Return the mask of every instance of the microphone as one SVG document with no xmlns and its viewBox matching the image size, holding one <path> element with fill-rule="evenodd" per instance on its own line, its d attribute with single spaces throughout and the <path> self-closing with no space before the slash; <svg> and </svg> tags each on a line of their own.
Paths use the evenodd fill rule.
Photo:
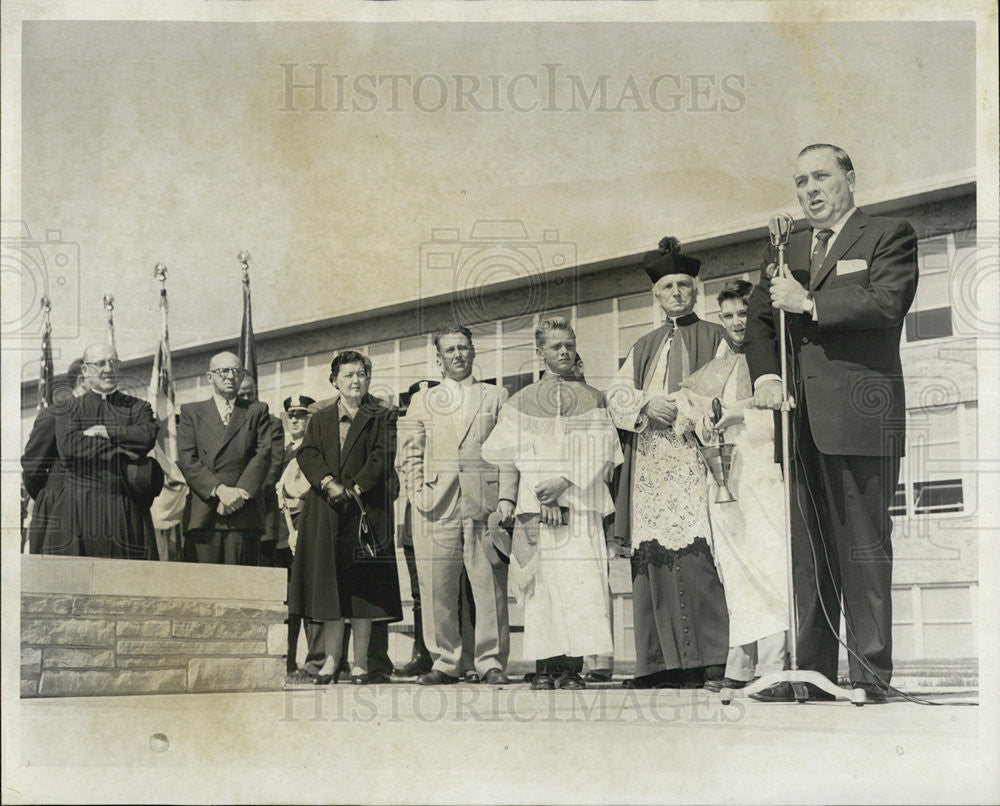
<svg viewBox="0 0 1000 806">
<path fill-rule="evenodd" d="M 769 221 L 768 226 L 771 245 L 777 247 L 787 245 L 794 228 L 794 220 L 788 213 L 782 213 L 773 217 Z"/>
</svg>

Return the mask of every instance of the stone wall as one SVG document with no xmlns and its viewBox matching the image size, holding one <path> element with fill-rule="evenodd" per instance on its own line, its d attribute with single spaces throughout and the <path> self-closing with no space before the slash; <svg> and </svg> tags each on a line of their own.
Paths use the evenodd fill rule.
<svg viewBox="0 0 1000 806">
<path fill-rule="evenodd" d="M 22 555 L 21 560 L 21 697 L 30 697 L 240 691 L 281 689 L 285 665 L 285 571 L 277 569 Z"/>
</svg>

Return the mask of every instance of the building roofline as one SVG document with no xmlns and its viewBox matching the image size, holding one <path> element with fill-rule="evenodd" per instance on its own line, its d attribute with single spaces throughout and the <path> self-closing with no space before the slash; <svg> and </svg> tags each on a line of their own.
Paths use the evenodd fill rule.
<svg viewBox="0 0 1000 806">
<path fill-rule="evenodd" d="M 861 203 L 866 211 L 875 215 L 886 215 L 910 207 L 975 194 L 977 182 L 974 174 L 964 173 L 941 178 L 936 184 L 907 188 L 903 194 Z M 444 293 L 426 297 L 416 297 L 382 306 L 324 318 L 303 320 L 267 330 L 254 333 L 258 341 L 282 338 L 309 330 L 347 325 L 366 318 L 390 316 L 410 308 L 417 302 L 432 305 L 447 301 L 449 294 Z M 744 222 L 726 230 L 694 236 L 684 241 L 685 253 L 694 254 L 752 240 L 762 240 L 768 236 L 767 225 L 750 225 Z M 640 263 L 644 251 L 603 259 L 549 273 L 554 276 L 575 272 L 578 277 Z M 231 349 L 239 334 L 235 334 L 230 337 L 187 345 L 170 350 L 174 360 L 214 350 Z M 500 293 L 520 287 L 531 278 L 523 277 L 483 286 L 483 293 Z M 150 363 L 153 353 L 123 360 L 122 369 L 126 370 Z M 37 385 L 37 379 L 21 381 L 22 393 Z M 795 218 L 796 229 L 804 223 L 804 217 Z"/>
</svg>

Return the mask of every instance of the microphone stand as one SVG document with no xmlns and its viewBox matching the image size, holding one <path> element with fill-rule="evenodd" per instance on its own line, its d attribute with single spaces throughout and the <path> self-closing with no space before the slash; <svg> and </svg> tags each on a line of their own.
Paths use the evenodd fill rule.
<svg viewBox="0 0 1000 806">
<path fill-rule="evenodd" d="M 788 358 L 786 312 L 779 308 L 779 323 L 782 402 L 780 413 L 782 437 L 782 463 L 784 502 L 784 529 L 785 535 L 789 629 L 786 634 L 789 657 L 789 669 L 764 674 L 742 689 L 723 688 L 720 692 L 722 705 L 728 705 L 739 690 L 745 697 L 784 682 L 791 685 L 795 702 L 802 703 L 809 702 L 808 683 L 838 699 L 847 699 L 857 706 L 863 706 L 868 699 L 864 689 L 848 689 L 840 687 L 816 670 L 802 670 L 798 668 L 797 647 L 798 622 L 794 591 L 791 515 L 791 475 L 792 471 L 790 439 L 792 399 L 788 389 Z M 771 227 L 771 243 L 777 247 L 778 257 L 774 275 L 790 279 L 791 274 L 785 262 L 785 247 L 791 235 L 793 220 L 786 212 Z"/>
</svg>

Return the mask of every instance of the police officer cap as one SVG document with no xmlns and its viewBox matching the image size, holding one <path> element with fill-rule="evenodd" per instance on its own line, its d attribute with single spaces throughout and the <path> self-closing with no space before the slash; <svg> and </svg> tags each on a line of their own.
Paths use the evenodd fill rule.
<svg viewBox="0 0 1000 806">
<path fill-rule="evenodd" d="M 302 395 L 292 395 L 284 400 L 283 404 L 284 410 L 288 413 L 295 411 L 312 411 L 311 407 L 315 404 L 315 400 L 310 397 Z"/>
</svg>

